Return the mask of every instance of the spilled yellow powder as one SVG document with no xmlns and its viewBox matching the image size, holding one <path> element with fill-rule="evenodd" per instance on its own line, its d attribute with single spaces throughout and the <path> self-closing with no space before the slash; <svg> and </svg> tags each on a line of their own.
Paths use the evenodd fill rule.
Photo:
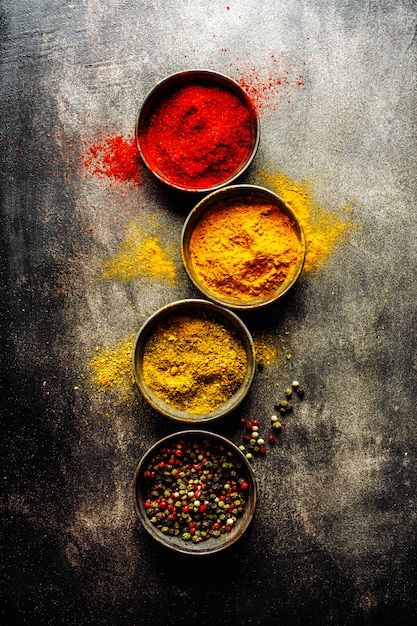
<svg viewBox="0 0 417 626">
<path fill-rule="evenodd" d="M 96 353 L 92 358 L 89 364 L 92 382 L 99 387 L 105 389 L 115 388 L 121 392 L 127 392 L 131 390 L 134 383 L 133 369 L 132 364 L 132 355 L 134 342 L 133 338 L 128 338 L 121 341 L 116 345 L 105 348 L 100 348 L 96 347 Z"/>
<path fill-rule="evenodd" d="M 304 179 L 299 182 L 292 179 L 284 172 L 280 170 L 273 173 L 261 172 L 261 176 L 272 189 L 292 208 L 304 231 L 306 242 L 306 253 L 304 271 L 311 271 L 323 265 L 338 243 L 342 242 L 346 236 L 356 225 L 351 221 L 342 217 L 338 211 L 329 209 L 321 206 L 314 200 L 311 181 Z M 348 206 L 344 206 L 340 208 L 346 216 L 352 208 Z"/>
<path fill-rule="evenodd" d="M 118 250 L 114 256 L 104 262 L 103 267 L 102 277 L 123 281 L 128 281 L 139 276 L 145 276 L 151 278 L 167 278 L 172 282 L 175 277 L 175 267 L 173 259 L 173 255 L 162 249 L 157 238 L 147 236 L 138 224 L 131 224 L 127 231 L 124 239 L 121 243 Z"/>
<path fill-rule="evenodd" d="M 252 333 L 255 347 L 255 357 L 258 364 L 262 366 L 268 365 L 276 358 L 277 354 L 277 347 L 273 343 L 270 337 L 265 334 L 261 333 Z"/>
</svg>

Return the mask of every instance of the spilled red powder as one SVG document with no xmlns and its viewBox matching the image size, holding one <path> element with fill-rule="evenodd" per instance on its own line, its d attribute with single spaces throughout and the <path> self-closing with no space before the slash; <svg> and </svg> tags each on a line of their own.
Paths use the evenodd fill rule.
<svg viewBox="0 0 417 626">
<path fill-rule="evenodd" d="M 121 135 L 118 136 L 101 138 L 94 144 L 88 147 L 86 153 L 83 157 L 83 166 L 88 170 L 88 174 L 92 176 L 107 177 L 119 180 L 141 184 L 142 181 L 140 173 L 140 155 L 134 138 L 125 138 Z"/>
<path fill-rule="evenodd" d="M 294 89 L 299 88 L 305 84 L 305 80 L 302 73 L 305 63 L 301 67 L 299 63 L 292 62 L 288 63 L 286 59 L 281 59 L 270 53 L 268 63 L 264 66 L 252 66 L 246 59 L 242 64 L 230 63 L 230 67 L 233 74 L 232 76 L 248 94 L 255 106 L 259 112 L 274 111 L 284 102 L 290 102 Z"/>
</svg>

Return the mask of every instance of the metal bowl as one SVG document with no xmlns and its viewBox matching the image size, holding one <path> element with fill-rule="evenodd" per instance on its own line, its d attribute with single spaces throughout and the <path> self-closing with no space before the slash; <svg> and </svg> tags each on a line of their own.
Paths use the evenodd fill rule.
<svg viewBox="0 0 417 626">
<path fill-rule="evenodd" d="M 182 191 L 207 193 L 224 185 L 231 184 L 248 168 L 254 157 L 258 146 L 260 130 L 258 116 L 252 101 L 243 89 L 236 82 L 224 75 L 213 71 L 196 69 L 181 72 L 168 76 L 153 88 L 146 97 L 139 111 L 136 123 L 136 138 L 139 151 L 146 166 L 158 179 L 169 186 Z M 149 152 L 146 136 L 152 116 L 160 105 L 169 97 L 182 88 L 189 85 L 199 85 L 220 88 L 235 96 L 246 108 L 250 115 L 250 142 L 244 157 L 235 170 L 227 173 L 214 184 L 210 186 L 196 182 L 187 182 L 179 176 L 174 179 L 168 172 L 163 170 L 161 163 L 156 163 Z"/>
<path fill-rule="evenodd" d="M 134 506 L 139 519 L 148 533 L 160 544 L 170 549 L 183 554 L 200 556 L 212 554 L 225 549 L 233 544 L 241 537 L 248 527 L 253 517 L 256 505 L 257 494 L 255 478 L 252 468 L 244 455 L 234 444 L 222 436 L 202 430 L 189 430 L 175 433 L 163 438 L 152 446 L 143 456 L 136 469 L 133 482 L 133 492 Z M 200 444 L 206 441 L 216 453 L 214 446 L 223 446 L 225 453 L 230 452 L 232 461 L 238 469 L 238 478 L 242 478 L 247 484 L 245 495 L 246 501 L 241 516 L 236 516 L 236 520 L 229 531 L 216 537 L 211 537 L 203 541 L 195 542 L 191 540 L 185 541 L 180 534 L 176 536 L 162 531 L 151 520 L 147 513 L 147 509 L 145 505 L 150 487 L 149 479 L 145 474 L 149 465 L 161 449 L 173 449 L 180 440 L 190 444 L 196 443 Z M 209 509 L 206 514 L 213 521 L 213 515 Z M 163 474 L 160 480 L 164 482 Z"/>
<path fill-rule="evenodd" d="M 141 392 L 150 405 L 163 415 L 176 421 L 196 424 L 208 422 L 222 417 L 236 409 L 246 396 L 252 383 L 255 372 L 254 344 L 250 332 L 237 315 L 215 304 L 204 300 L 194 299 L 188 299 L 171 303 L 162 308 L 148 318 L 138 333 L 134 344 L 133 355 L 133 369 L 136 382 Z M 240 386 L 232 396 L 223 404 L 207 413 L 201 414 L 192 413 L 172 407 L 159 397 L 145 382 L 143 372 L 143 357 L 147 343 L 152 333 L 161 321 L 165 320 L 171 316 L 179 313 L 183 314 L 192 313 L 202 313 L 209 314 L 236 331 L 241 340 L 246 353 L 247 361 L 246 373 Z"/>
<path fill-rule="evenodd" d="M 286 204 L 282 198 L 268 189 L 252 185 L 236 185 L 226 187 L 211 193 L 202 199 L 189 214 L 183 226 L 181 237 L 181 255 L 184 266 L 190 279 L 203 295 L 212 301 L 222 306 L 232 309 L 243 310 L 256 309 L 275 302 L 286 294 L 300 276 L 304 263 L 306 247 L 303 230 L 291 208 Z M 299 248 L 297 260 L 291 268 L 285 280 L 276 286 L 274 290 L 250 299 L 238 299 L 228 297 L 213 291 L 199 276 L 194 265 L 190 249 L 190 243 L 194 229 L 208 210 L 219 208 L 223 209 L 236 203 L 249 204 L 271 204 L 290 220 L 293 230 L 298 240 Z M 213 254 L 213 267 L 216 262 L 216 258 Z"/>
</svg>

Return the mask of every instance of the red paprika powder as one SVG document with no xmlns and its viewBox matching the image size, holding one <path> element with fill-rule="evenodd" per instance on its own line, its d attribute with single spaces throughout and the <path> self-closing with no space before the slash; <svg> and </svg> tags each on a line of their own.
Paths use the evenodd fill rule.
<svg viewBox="0 0 417 626">
<path fill-rule="evenodd" d="M 235 175 L 250 159 L 256 142 L 257 120 L 253 106 L 221 86 L 211 86 L 203 84 L 186 84 L 171 93 L 159 103 L 151 114 L 145 128 L 138 130 L 138 138 L 143 157 L 149 168 L 171 185 L 198 191 L 221 185 Z"/>
<path fill-rule="evenodd" d="M 83 158 L 83 166 L 89 169 L 90 175 L 95 175 L 101 177 L 105 176 L 109 178 L 127 182 L 141 183 L 140 166 L 140 157 L 135 140 L 118 135 L 113 137 L 109 136 L 103 138 L 93 145 L 89 146 L 87 154 Z"/>
</svg>

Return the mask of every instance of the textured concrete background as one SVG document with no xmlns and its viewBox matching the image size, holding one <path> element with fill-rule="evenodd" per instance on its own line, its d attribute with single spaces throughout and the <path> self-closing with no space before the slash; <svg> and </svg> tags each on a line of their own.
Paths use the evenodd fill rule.
<svg viewBox="0 0 417 626">
<path fill-rule="evenodd" d="M 67 2 L 60 0 L 3 0 L 0 7 L 1 49 L 1 187 L 3 279 L 1 285 L 3 365 L 2 472 L 1 622 L 18 624 L 412 624 L 416 618 L 416 300 L 416 4 L 413 0 L 369 1 L 320 0 L 261 2 L 255 0 L 134 2 L 130 0 Z M 305 401 L 298 403 L 275 448 L 253 463 L 259 487 L 259 504 L 249 533 L 227 553 L 206 561 L 189 561 L 159 549 L 136 521 L 131 500 L 131 482 L 137 462 L 148 446 L 176 428 L 157 416 L 136 393 L 133 403 L 91 388 L 82 376 L 96 342 L 107 346 L 136 331 L 150 313 L 170 301 L 196 295 L 182 268 L 177 246 L 183 221 L 194 200 L 170 193 L 142 171 L 142 185 L 113 183 L 87 174 L 80 163 L 91 138 L 107 135 L 132 136 L 138 107 L 151 87 L 171 72 L 197 67 L 217 70 L 237 79 L 250 74 L 260 82 L 274 75 L 284 79 L 259 102 L 262 133 L 259 151 L 243 182 L 265 184 L 260 172 L 284 170 L 293 180 L 313 180 L 315 201 L 337 211 L 350 202 L 356 229 L 316 272 L 304 273 L 284 303 L 244 320 L 279 348 L 278 356 L 257 375 L 251 393 L 238 413 L 214 427 L 240 445 L 239 416 L 257 416 L 266 432 L 276 396 L 294 377 L 303 382 Z M 173 246 L 177 277 L 173 284 L 140 276 L 127 283 L 98 280 L 97 267 L 116 251 L 128 224 L 133 221 L 156 233 L 163 247 Z"/>
</svg>

